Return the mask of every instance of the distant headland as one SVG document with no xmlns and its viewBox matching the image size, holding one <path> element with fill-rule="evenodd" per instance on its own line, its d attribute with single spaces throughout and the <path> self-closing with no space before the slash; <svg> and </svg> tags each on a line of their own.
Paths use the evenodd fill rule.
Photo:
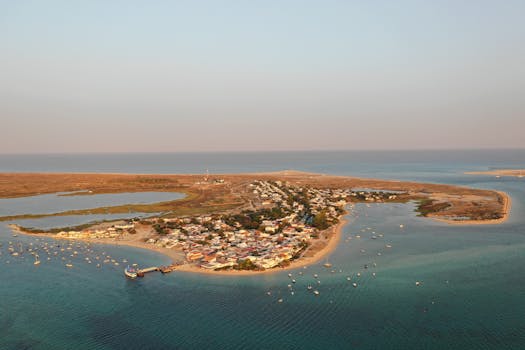
<svg viewBox="0 0 525 350">
<path fill-rule="evenodd" d="M 499 177 L 502 176 L 512 176 L 516 177 L 521 178 L 525 177 L 525 169 L 498 169 L 500 170 L 481 171 L 471 172 L 467 172 L 464 174 L 473 175 L 490 175 Z"/>
</svg>

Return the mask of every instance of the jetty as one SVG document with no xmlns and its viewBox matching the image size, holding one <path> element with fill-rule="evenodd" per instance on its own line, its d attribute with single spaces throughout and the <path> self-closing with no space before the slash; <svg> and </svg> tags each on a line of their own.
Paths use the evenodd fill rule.
<svg viewBox="0 0 525 350">
<path fill-rule="evenodd" d="M 144 277 L 146 273 L 155 272 L 155 271 L 159 271 L 164 274 L 169 273 L 175 270 L 177 266 L 178 265 L 173 264 L 171 265 L 157 267 L 155 266 L 137 270 L 137 277 Z"/>
</svg>

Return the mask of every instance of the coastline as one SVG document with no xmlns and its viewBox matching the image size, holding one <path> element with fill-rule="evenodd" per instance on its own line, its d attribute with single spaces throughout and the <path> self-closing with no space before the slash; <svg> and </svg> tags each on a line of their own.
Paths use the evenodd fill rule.
<svg viewBox="0 0 525 350">
<path fill-rule="evenodd" d="M 98 244 L 118 246 L 128 246 L 136 248 L 145 249 L 161 254 L 171 259 L 173 262 L 184 257 L 184 253 L 182 251 L 160 247 L 157 247 L 147 243 L 136 240 L 119 240 L 100 238 L 96 239 L 82 238 L 69 238 L 56 236 L 56 234 L 48 233 L 34 233 L 21 230 L 18 225 L 10 224 L 9 226 L 12 231 L 16 233 L 30 236 L 51 238 L 56 240 L 77 241 L 94 244 Z"/>
<path fill-rule="evenodd" d="M 248 276 L 275 273 L 299 268 L 317 263 L 328 254 L 335 250 L 340 240 L 344 226 L 350 221 L 343 218 L 349 213 L 345 213 L 339 219 L 339 223 L 328 229 L 328 237 L 323 239 L 327 242 L 320 249 L 315 251 L 312 256 L 303 257 L 308 253 L 312 247 L 305 250 L 301 256 L 295 260 L 291 261 L 289 266 L 283 267 L 278 267 L 261 271 L 245 270 L 207 270 L 191 264 L 183 264 L 176 267 L 175 271 L 212 275 L 231 276 Z M 13 232 L 26 235 L 35 236 L 42 236 L 59 240 L 78 241 L 95 244 L 122 245 L 149 250 L 165 256 L 171 259 L 172 263 L 185 257 L 184 252 L 179 250 L 157 247 L 147 243 L 139 241 L 103 239 L 69 238 L 58 237 L 54 234 L 44 233 L 32 233 L 23 231 L 16 225 L 11 224 L 9 226 Z"/>
<path fill-rule="evenodd" d="M 185 264 L 177 267 L 176 271 L 205 274 L 210 275 L 233 276 L 246 276 L 268 274 L 291 270 L 311 265 L 317 263 L 327 255 L 335 250 L 341 238 L 344 226 L 350 221 L 342 218 L 349 214 L 345 214 L 340 219 L 339 223 L 328 230 L 332 230 L 330 237 L 326 238 L 327 243 L 320 249 L 314 252 L 313 256 L 303 257 L 310 250 L 308 249 L 297 259 L 293 261 L 287 267 L 278 267 L 262 271 L 244 270 L 221 270 L 217 271 L 200 268 L 194 265 Z"/>
<path fill-rule="evenodd" d="M 510 213 L 512 205 L 512 200 L 510 196 L 506 193 L 501 191 L 495 191 L 502 197 L 504 202 L 503 205 L 503 217 L 498 219 L 484 220 L 455 220 L 440 218 L 436 216 L 431 215 L 427 217 L 436 221 L 446 223 L 452 225 L 491 225 L 500 224 L 508 220 Z"/>
</svg>

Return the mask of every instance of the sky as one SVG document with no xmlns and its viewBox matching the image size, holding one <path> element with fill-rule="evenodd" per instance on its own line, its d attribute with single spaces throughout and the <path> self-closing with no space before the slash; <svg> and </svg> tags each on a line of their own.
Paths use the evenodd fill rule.
<svg viewBox="0 0 525 350">
<path fill-rule="evenodd" d="M 394 1 L 337 1 L 333 0 L 143 1 L 128 0 L 52 1 L 0 0 L 0 153 L 147 152 L 408 149 L 525 148 L 525 2 L 512 0 Z"/>
</svg>

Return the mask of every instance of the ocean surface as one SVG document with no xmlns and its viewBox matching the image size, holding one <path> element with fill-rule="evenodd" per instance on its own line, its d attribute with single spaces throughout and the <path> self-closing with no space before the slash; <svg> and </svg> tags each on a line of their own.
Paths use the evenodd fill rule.
<svg viewBox="0 0 525 350">
<path fill-rule="evenodd" d="M 388 204 L 356 205 L 350 212 L 342 238 L 336 250 L 324 260 L 307 268 L 246 277 L 214 276 L 176 272 L 167 275 L 149 274 L 143 279 L 131 281 L 124 278 L 122 270 L 127 261 L 145 266 L 169 263 L 168 259 L 156 253 L 123 246 L 91 245 L 24 236 L 14 236 L 3 223 L 0 227 L 0 349 L 383 349 L 525 349 L 525 178 L 464 175 L 465 171 L 525 167 L 525 150 L 478 151 L 386 152 L 318 152 L 170 154 L 0 156 L 0 172 L 65 172 L 178 173 L 252 172 L 288 169 L 365 177 L 446 183 L 505 191 L 512 197 L 511 219 L 501 225 L 453 226 L 415 216 L 413 204 Z M 31 221 L 34 226 L 60 226 L 94 218 L 67 217 Z M 46 207 L 44 203 L 37 207 L 20 205 L 17 210 L 39 211 Z M 0 211 L 12 211 L 9 200 L 2 200 Z M 42 262 L 36 267 L 29 249 L 38 253 Z M 9 253 L 9 246 L 24 252 L 15 257 Z M 308 284 L 320 292 L 318 297 L 307 289 Z M 334 265 L 328 269 L 322 266 L 326 260 Z M 291 283 L 290 271 L 297 283 Z"/>
</svg>

